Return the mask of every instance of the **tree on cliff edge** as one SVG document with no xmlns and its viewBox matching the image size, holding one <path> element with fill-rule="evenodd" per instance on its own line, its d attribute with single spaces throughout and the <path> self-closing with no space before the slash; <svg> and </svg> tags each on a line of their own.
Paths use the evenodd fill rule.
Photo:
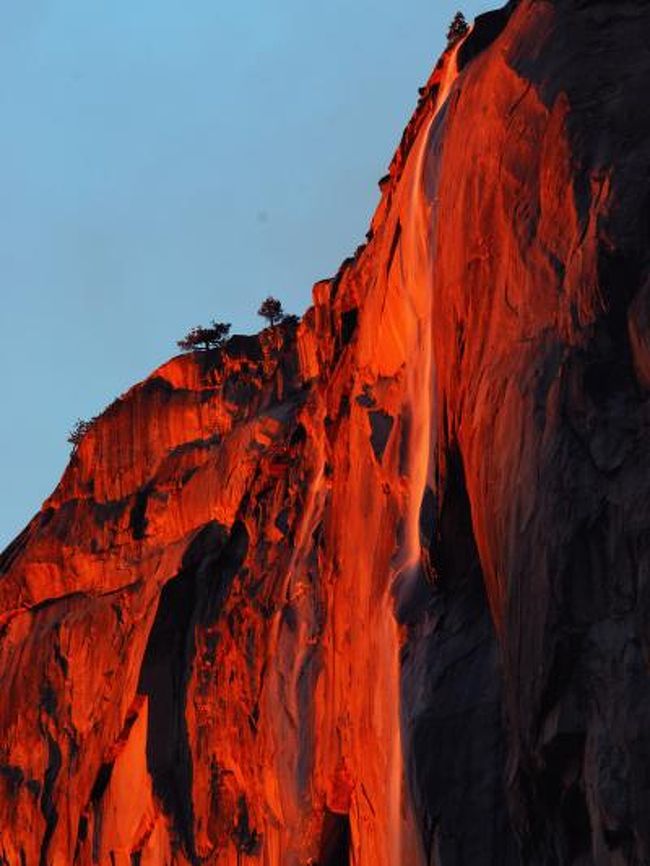
<svg viewBox="0 0 650 866">
<path fill-rule="evenodd" d="M 258 315 L 266 319 L 271 327 L 273 327 L 279 323 L 284 317 L 284 313 L 281 302 L 277 299 L 269 295 L 262 303 L 258 311 Z"/>
<path fill-rule="evenodd" d="M 231 325 L 227 323 L 212 321 L 210 327 L 197 326 L 191 329 L 185 337 L 181 340 L 177 341 L 177 346 L 183 351 L 189 352 L 201 349 L 206 350 L 218 348 L 222 347 L 229 333 Z"/>
<path fill-rule="evenodd" d="M 469 29 L 469 27 L 463 13 L 461 11 L 457 11 L 449 27 L 447 34 L 448 45 L 451 46 L 465 36 Z"/>
<path fill-rule="evenodd" d="M 90 429 L 95 419 L 94 418 L 89 421 L 78 419 L 73 426 L 68 435 L 67 441 L 73 445 L 73 449 L 76 449 Z"/>
</svg>

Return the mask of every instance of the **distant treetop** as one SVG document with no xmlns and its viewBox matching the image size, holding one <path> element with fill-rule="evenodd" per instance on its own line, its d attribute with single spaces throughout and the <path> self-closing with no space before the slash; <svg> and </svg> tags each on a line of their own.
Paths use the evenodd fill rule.
<svg viewBox="0 0 650 866">
<path fill-rule="evenodd" d="M 457 11 L 449 27 L 447 34 L 448 45 L 451 46 L 465 36 L 469 29 L 469 26 L 462 12 L 461 11 Z"/>
<path fill-rule="evenodd" d="M 228 336 L 231 326 L 229 323 L 217 322 L 213 320 L 210 327 L 196 326 L 189 331 L 185 337 L 177 342 L 178 347 L 183 351 L 188 352 L 199 350 L 208 350 L 222 347 Z"/>
<path fill-rule="evenodd" d="M 73 445 L 73 450 L 75 450 L 80 444 L 82 440 L 91 428 L 93 423 L 97 419 L 93 418 L 90 421 L 79 419 L 75 422 L 67 437 L 67 441 Z"/>
<path fill-rule="evenodd" d="M 258 311 L 258 315 L 266 319 L 271 327 L 273 327 L 279 323 L 284 317 L 284 312 L 280 301 L 272 296 L 268 296 L 262 303 Z"/>
</svg>

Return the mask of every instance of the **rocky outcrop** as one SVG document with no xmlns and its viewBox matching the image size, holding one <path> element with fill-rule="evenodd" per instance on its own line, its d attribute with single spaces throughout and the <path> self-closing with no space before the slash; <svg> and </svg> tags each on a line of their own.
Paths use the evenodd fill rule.
<svg viewBox="0 0 650 866">
<path fill-rule="evenodd" d="M 4 866 L 149 866 L 259 863 L 263 866 L 480 866 L 615 866 L 650 862 L 650 698 L 648 629 L 650 557 L 649 267 L 650 117 L 646 109 L 650 9 L 645 2 L 522 1 L 479 19 L 468 36 L 445 53 L 426 86 L 382 186 L 368 240 L 334 277 L 314 286 L 314 303 L 299 323 L 231 340 L 223 350 L 175 358 L 110 406 L 82 441 L 52 498 L 1 558 L 0 861 Z"/>
</svg>

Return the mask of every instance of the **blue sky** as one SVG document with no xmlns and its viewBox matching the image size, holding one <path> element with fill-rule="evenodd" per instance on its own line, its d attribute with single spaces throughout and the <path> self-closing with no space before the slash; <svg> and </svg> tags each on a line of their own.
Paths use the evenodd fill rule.
<svg viewBox="0 0 650 866">
<path fill-rule="evenodd" d="M 301 313 L 309 303 L 312 283 L 335 272 L 340 261 L 362 241 L 378 197 L 376 181 L 384 172 L 423 84 L 444 44 L 444 34 L 458 2 L 354 0 L 307 3 L 303 0 L 251 0 L 234 5 L 213 0 L 0 0 L 0 194 L 1 359 L 4 421 L 0 428 L 0 470 L 5 486 L 0 505 L 0 550 L 27 522 L 58 481 L 69 456 L 67 433 L 77 417 L 89 418 L 175 352 L 175 341 L 193 325 L 214 318 L 232 322 L 234 331 L 258 330 L 258 301 L 271 292 L 281 298 L 287 311 Z M 463 7 L 468 19 L 493 5 L 468 1 Z"/>
</svg>

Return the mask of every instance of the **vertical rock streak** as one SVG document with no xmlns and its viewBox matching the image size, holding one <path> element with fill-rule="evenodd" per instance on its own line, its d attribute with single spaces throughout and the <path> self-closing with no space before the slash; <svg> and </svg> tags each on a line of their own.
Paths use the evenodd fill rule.
<svg viewBox="0 0 650 866">
<path fill-rule="evenodd" d="M 405 470 L 409 486 L 406 522 L 405 567 L 419 566 L 421 548 L 419 522 L 421 505 L 427 483 L 434 484 L 433 469 L 438 421 L 434 403 L 434 366 L 432 349 L 434 294 L 433 232 L 435 203 L 435 182 L 431 184 L 429 160 L 443 134 L 437 124 L 444 124 L 444 111 L 458 72 L 457 58 L 464 39 L 457 42 L 447 55 L 437 97 L 435 109 L 419 134 L 409 161 L 404 181 L 406 205 L 401 215 L 403 259 L 404 265 L 402 275 L 406 297 L 413 310 L 413 324 L 407 347 L 407 409 L 410 419 L 408 454 Z"/>
<path fill-rule="evenodd" d="M 434 109 L 419 133 L 407 162 L 403 179 L 403 202 L 397 218 L 401 227 L 399 243 L 400 280 L 403 296 L 410 312 L 410 326 L 406 335 L 406 404 L 404 410 L 408 423 L 408 441 L 404 472 L 407 488 L 403 550 L 398 554 L 397 568 L 406 582 L 414 581 L 413 573 L 421 568 L 420 510 L 427 484 L 433 486 L 433 468 L 438 420 L 435 416 L 432 349 L 434 274 L 432 228 L 435 203 L 429 178 L 428 159 L 440 134 L 441 117 L 458 74 L 457 59 L 463 40 L 457 42 L 446 56 Z M 389 582 L 384 598 L 384 635 L 381 641 L 386 657 L 384 668 L 388 672 L 385 693 L 388 714 L 393 716 L 389 777 L 390 866 L 420 866 L 424 857 L 417 835 L 412 807 L 404 773 L 400 694 L 399 631 L 395 620 L 393 587 Z"/>
</svg>

